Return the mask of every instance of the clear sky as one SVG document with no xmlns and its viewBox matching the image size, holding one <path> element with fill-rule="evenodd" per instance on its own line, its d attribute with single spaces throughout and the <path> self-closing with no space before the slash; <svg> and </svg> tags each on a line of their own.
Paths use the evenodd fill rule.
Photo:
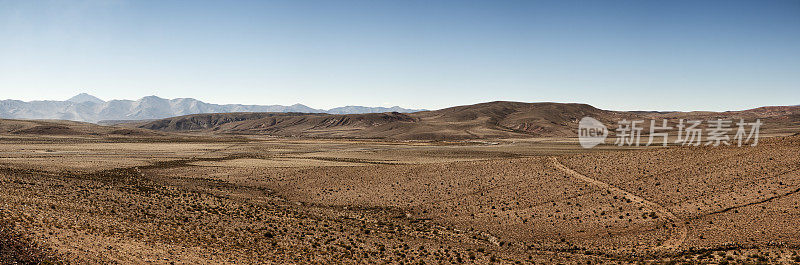
<svg viewBox="0 0 800 265">
<path fill-rule="evenodd" d="M 152 94 L 167 98 L 190 97 L 213 103 L 284 104 L 301 103 L 317 108 L 351 105 L 382 106 L 390 105 L 432 109 L 497 100 L 578 102 L 615 110 L 736 110 L 768 105 L 800 105 L 800 1 L 461 1 L 301 1 L 169 1 L 143 0 L 65 1 L 0 0 L 0 99 L 44 99 L 63 100 L 84 91 L 104 99 L 135 99 Z"/>
</svg>

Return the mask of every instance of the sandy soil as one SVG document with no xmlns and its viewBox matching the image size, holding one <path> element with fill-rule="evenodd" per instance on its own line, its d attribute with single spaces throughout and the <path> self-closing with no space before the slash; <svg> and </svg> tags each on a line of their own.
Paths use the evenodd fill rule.
<svg viewBox="0 0 800 265">
<path fill-rule="evenodd" d="M 799 261 L 800 244 L 800 136 L 770 138 L 755 147 L 691 148 L 680 147 L 627 149 L 608 146 L 589 150 L 580 148 L 572 139 L 513 139 L 493 141 L 429 142 L 358 140 L 321 140 L 261 137 L 243 137 L 213 141 L 170 141 L 160 138 L 118 141 L 106 138 L 38 136 L 25 142 L 10 140 L 17 135 L 0 138 L 0 262 L 19 262 L 205 264 L 234 263 L 300 264 L 315 263 L 527 263 L 550 264 L 695 262 L 700 263 L 788 263 Z"/>
</svg>

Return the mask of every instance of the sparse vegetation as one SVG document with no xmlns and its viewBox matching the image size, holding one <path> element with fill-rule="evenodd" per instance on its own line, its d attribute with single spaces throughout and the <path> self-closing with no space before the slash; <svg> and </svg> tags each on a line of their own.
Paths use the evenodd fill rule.
<svg viewBox="0 0 800 265">
<path fill-rule="evenodd" d="M 280 138 L 205 136 L 214 141 L 191 140 L 177 135 L 78 136 L 0 135 L 0 207 L 5 223 L 3 236 L 22 243 L 15 245 L 41 250 L 41 259 L 91 263 L 172 263 L 473 263 L 600 264 L 609 262 L 680 263 L 756 263 L 797 262 L 798 224 L 795 217 L 799 212 L 797 167 L 800 162 L 800 136 L 765 139 L 755 148 L 675 148 L 631 151 L 569 150 L 569 145 L 553 142 L 500 141 L 496 144 L 453 142 L 402 142 L 367 140 L 320 140 Z"/>
</svg>

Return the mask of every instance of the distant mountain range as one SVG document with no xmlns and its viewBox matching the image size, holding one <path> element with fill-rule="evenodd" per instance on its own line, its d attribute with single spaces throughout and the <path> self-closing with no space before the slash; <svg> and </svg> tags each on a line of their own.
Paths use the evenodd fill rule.
<svg viewBox="0 0 800 265">
<path fill-rule="evenodd" d="M 207 104 L 187 99 L 166 100 L 151 96 L 137 101 L 124 101 L 120 103 L 101 102 L 87 95 L 80 96 L 58 104 L 70 107 L 73 112 L 63 112 L 59 115 L 77 112 L 78 107 L 104 109 L 125 103 L 124 113 L 133 113 L 124 119 L 93 124 L 83 122 L 61 121 L 0 120 L 0 133 L 39 135 L 105 135 L 115 137 L 149 135 L 169 135 L 174 132 L 189 133 L 235 135 L 263 135 L 293 137 L 385 139 L 396 140 L 441 140 L 506 139 L 536 137 L 576 137 L 580 120 L 584 117 L 592 117 L 604 124 L 612 135 L 620 120 L 669 121 L 671 126 L 677 124 L 679 119 L 706 121 L 721 119 L 735 122 L 741 119 L 748 121 L 761 120 L 763 132 L 770 134 L 797 134 L 800 127 L 800 106 L 770 106 L 738 111 L 715 112 L 705 111 L 679 112 L 627 111 L 602 110 L 586 104 L 541 102 L 533 103 L 499 101 L 452 107 L 438 110 L 407 113 L 392 112 L 347 114 L 324 113 L 301 105 L 285 106 L 260 106 L 258 110 L 268 109 L 270 112 L 232 112 L 227 109 L 236 106 L 243 110 L 248 106 Z M 157 119 L 149 118 L 158 115 L 173 115 L 178 107 L 186 111 L 206 112 L 201 114 L 193 114 Z M 644 122 L 641 126 L 643 135 L 650 131 L 650 122 Z M 346 107 L 336 111 L 344 112 L 358 110 Z M 43 103 L 34 101 L 28 104 L 57 104 L 52 101 Z M 223 113 L 207 113 L 221 110 L 227 111 Z M 130 116 L 139 119 L 132 122 Z"/>
<path fill-rule="evenodd" d="M 182 116 L 136 123 L 127 123 L 120 126 L 137 129 L 145 129 L 166 132 L 192 132 L 289 136 L 324 138 L 368 138 L 404 140 L 452 140 L 473 139 L 522 138 L 534 136 L 573 136 L 579 119 L 586 116 L 591 116 L 610 123 L 610 116 L 629 117 L 638 117 L 633 114 L 601 110 L 585 104 L 545 103 L 529 103 L 498 101 L 448 108 L 439 110 L 408 113 L 332 114 L 280 113 L 231 113 L 199 114 Z"/>
<path fill-rule="evenodd" d="M 737 121 L 743 119 L 750 121 L 760 118 L 764 125 L 762 129 L 778 130 L 784 133 L 796 133 L 800 125 L 800 107 L 790 106 L 771 106 L 739 111 L 715 112 L 635 112 L 602 110 L 586 104 L 564 103 L 532 103 L 497 101 L 453 107 L 438 110 L 407 113 L 336 114 L 276 113 L 226 113 L 189 115 L 136 123 L 127 123 L 120 126 L 136 129 L 145 129 L 166 132 L 192 132 L 325 138 L 356 138 L 410 140 L 449 140 L 548 137 L 575 137 L 582 117 L 593 117 L 610 128 L 616 128 L 618 120 L 670 120 L 674 125 L 679 118 L 706 121 L 720 119 Z M 650 124 L 641 124 L 644 132 L 649 132 Z"/>
<path fill-rule="evenodd" d="M 4 100 L 0 101 L 0 118 L 17 119 L 53 119 L 92 122 L 98 122 L 106 120 L 122 121 L 129 120 L 152 120 L 185 115 L 205 113 L 262 112 L 282 112 L 348 114 L 356 114 L 393 112 L 410 113 L 424 110 L 407 109 L 396 106 L 391 108 L 379 107 L 349 106 L 333 108 L 328 110 L 311 108 L 301 104 L 295 104 L 290 106 L 274 105 L 211 104 L 190 98 L 165 99 L 155 96 L 149 96 L 136 100 L 117 100 L 105 101 L 84 92 L 65 101 L 36 101 Z"/>
</svg>

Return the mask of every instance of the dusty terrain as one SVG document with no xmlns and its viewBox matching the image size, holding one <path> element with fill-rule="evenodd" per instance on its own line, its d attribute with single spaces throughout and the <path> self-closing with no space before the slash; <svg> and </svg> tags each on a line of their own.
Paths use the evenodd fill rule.
<svg viewBox="0 0 800 265">
<path fill-rule="evenodd" d="M 200 264 L 221 263 L 415 263 L 421 261 L 428 263 L 613 263 L 690 261 L 719 262 L 791 262 L 798 259 L 800 208 L 800 136 L 764 138 L 757 147 L 649 148 L 627 149 L 609 145 L 589 150 L 579 149 L 573 139 L 505 140 L 478 142 L 398 142 L 394 141 L 205 136 L 194 142 L 172 135 L 122 137 L 109 134 L 92 136 L 5 134 L 0 140 L 0 209 L 2 244 L 0 255 L 4 262 L 51 261 L 55 262 Z"/>
<path fill-rule="evenodd" d="M 233 264 L 382 263 L 618 264 L 635 263 L 800 263 L 800 128 L 796 125 L 794 108 L 766 108 L 733 113 L 624 113 L 641 117 L 689 118 L 738 117 L 781 121 L 765 128 L 758 146 L 636 147 L 613 145 L 613 138 L 592 149 L 582 149 L 573 137 L 532 137 L 522 126 L 499 138 L 497 128 L 513 128 L 515 111 L 495 112 L 499 109 L 520 109 L 520 104 L 486 104 L 413 115 L 411 121 L 453 119 L 438 128 L 456 128 L 462 124 L 472 133 L 494 126 L 472 140 L 452 139 L 446 131 L 431 130 L 432 138 L 446 140 L 348 139 L 330 131 L 353 125 L 353 130 L 391 116 L 401 120 L 405 114 L 371 114 L 332 123 L 328 114 L 318 114 L 314 122 L 335 124 L 317 131 L 319 138 L 237 133 L 219 129 L 274 118 L 275 114 L 246 114 L 262 118 L 230 122 L 195 131 L 192 126 L 231 118 L 223 114 L 201 123 L 171 124 L 187 130 L 152 130 L 138 126 L 114 127 L 63 121 L 0 120 L 0 264 L 79 263 Z M 546 116 L 531 114 L 539 124 L 559 120 L 566 122 L 550 129 L 569 133 L 572 115 L 580 115 L 585 105 L 569 105 L 579 110 Z M 526 106 L 534 112 L 551 112 L 561 104 Z M 295 114 L 294 126 L 308 126 L 309 116 Z"/>
</svg>

